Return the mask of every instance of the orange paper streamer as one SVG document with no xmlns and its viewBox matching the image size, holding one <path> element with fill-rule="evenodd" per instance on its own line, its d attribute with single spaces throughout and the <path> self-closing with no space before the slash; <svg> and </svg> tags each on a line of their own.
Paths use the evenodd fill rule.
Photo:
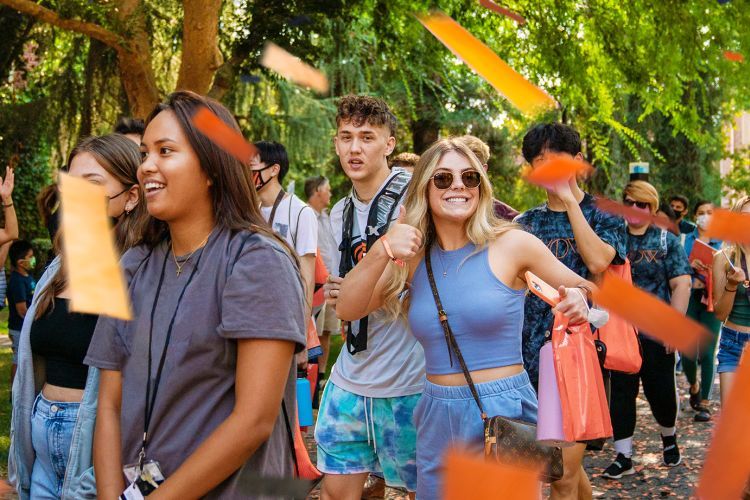
<svg viewBox="0 0 750 500">
<path fill-rule="evenodd" d="M 669 345 L 686 352 L 692 352 L 696 346 L 706 338 L 707 333 L 702 325 L 681 314 L 667 303 L 651 294 L 637 288 L 623 280 L 609 273 L 605 273 L 599 289 L 594 292 L 594 302 L 632 323 L 640 332 L 656 338 Z"/>
<path fill-rule="evenodd" d="M 298 85 L 311 88 L 319 93 L 324 94 L 328 92 L 329 86 L 326 76 L 318 70 L 306 64 L 299 59 L 278 46 L 269 42 L 265 46 L 260 63 L 264 66 L 274 71 L 289 80 Z"/>
<path fill-rule="evenodd" d="M 669 218 L 662 214 L 657 215 L 645 214 L 641 211 L 606 198 L 602 197 L 597 197 L 596 202 L 596 206 L 601 210 L 617 216 L 639 218 L 642 220 L 647 220 L 652 224 L 658 227 L 674 232 L 679 231 L 676 225 Z"/>
<path fill-rule="evenodd" d="M 728 60 L 734 62 L 742 62 L 744 61 L 744 57 L 741 53 L 730 51 L 726 50 L 728 51 L 724 51 L 724 57 Z"/>
<path fill-rule="evenodd" d="M 750 445 L 750 435 L 747 431 L 748 414 L 750 413 L 750 359 L 747 348 L 745 348 L 726 402 L 722 407 L 720 419 L 716 425 L 713 438 L 706 456 L 697 491 L 697 498 L 708 500 L 739 499 L 750 476 L 750 460 L 748 460 L 748 449 Z"/>
<path fill-rule="evenodd" d="M 445 454 L 444 471 L 444 500 L 463 500 L 468 499 L 497 500 L 528 500 L 539 498 L 540 489 L 538 478 L 539 472 L 518 468 L 495 461 L 489 461 L 482 458 L 476 458 L 468 453 L 456 450 L 450 450 Z"/>
<path fill-rule="evenodd" d="M 556 102 L 548 94 L 531 83 L 509 66 L 489 48 L 477 39 L 453 19 L 441 12 L 436 12 L 429 15 L 417 15 L 418 20 L 439 40 L 470 67 L 486 80 L 515 106 L 524 113 L 530 115 L 556 107 Z"/>
<path fill-rule="evenodd" d="M 569 179 L 574 178 L 580 175 L 586 175 L 592 172 L 593 168 L 586 162 L 567 155 L 555 154 L 547 154 L 545 160 L 537 166 L 532 168 L 526 173 L 525 178 L 530 183 L 543 187 L 552 187 L 558 184 L 568 182 Z"/>
<path fill-rule="evenodd" d="M 738 243 L 750 244 L 750 214 L 744 213 L 738 213 L 723 209 L 715 209 L 713 214 L 706 229 L 706 234 L 710 237 L 727 241 Z"/>
<path fill-rule="evenodd" d="M 207 108 L 203 107 L 196 112 L 192 119 L 194 126 L 204 135 L 221 148 L 236 158 L 242 163 L 247 165 L 252 157 L 257 153 L 256 148 L 243 137 L 241 133 L 231 127 L 222 120 Z"/>
<path fill-rule="evenodd" d="M 526 19 L 520 15 L 514 12 L 495 3 L 491 0 L 479 0 L 480 5 L 488 9 L 492 10 L 513 20 L 522 25 L 526 23 Z"/>
<path fill-rule="evenodd" d="M 102 187 L 64 173 L 60 173 L 59 182 L 61 201 L 61 229 L 63 237 L 63 250 L 71 297 L 71 311 L 94 314 L 100 314 L 126 320 L 131 319 L 131 312 L 124 279 L 120 269 L 107 213 L 107 195 Z"/>
</svg>

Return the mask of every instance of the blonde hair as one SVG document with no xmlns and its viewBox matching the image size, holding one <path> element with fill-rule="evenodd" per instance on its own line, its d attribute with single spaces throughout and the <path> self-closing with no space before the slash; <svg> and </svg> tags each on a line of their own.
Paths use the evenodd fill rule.
<svg viewBox="0 0 750 500">
<path fill-rule="evenodd" d="M 466 223 L 466 234 L 478 252 L 490 242 L 517 225 L 497 218 L 494 213 L 492 187 L 483 166 L 461 138 L 446 138 L 433 143 L 421 156 L 416 166 L 405 196 L 404 206 L 406 210 L 405 223 L 417 228 L 423 235 L 423 249 L 429 248 L 435 241 L 436 233 L 430 210 L 428 192 L 430 183 L 440 161 L 445 154 L 452 151 L 464 157 L 473 169 L 480 173 L 479 197 L 476 211 L 471 215 Z M 408 294 L 402 301 L 400 297 L 408 277 L 408 268 L 393 267 L 393 272 L 385 287 L 384 294 L 384 309 L 393 318 L 406 315 L 409 307 Z"/>
<path fill-rule="evenodd" d="M 467 134 L 458 138 L 460 140 L 476 155 L 482 165 L 487 164 L 490 157 L 490 147 L 483 141 L 475 136 Z"/>
<path fill-rule="evenodd" d="M 742 245 L 739 243 L 725 243 L 724 247 L 729 249 L 729 256 L 735 268 L 740 268 L 742 255 Z M 737 200 L 730 210 L 731 212 L 740 213 L 744 207 L 750 203 L 750 196 L 746 195 Z M 727 271 L 729 266 L 726 265 Z"/>
<path fill-rule="evenodd" d="M 636 180 L 628 183 L 624 188 L 623 197 L 628 196 L 639 202 L 645 202 L 649 204 L 652 214 L 656 214 L 659 206 L 659 194 L 655 187 L 651 184 L 645 181 L 640 180 Z"/>
</svg>

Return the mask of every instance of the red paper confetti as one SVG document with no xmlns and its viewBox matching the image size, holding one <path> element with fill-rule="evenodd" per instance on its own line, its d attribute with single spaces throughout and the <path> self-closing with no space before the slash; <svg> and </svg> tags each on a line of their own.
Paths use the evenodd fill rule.
<svg viewBox="0 0 750 500">
<path fill-rule="evenodd" d="M 598 289 L 594 293 L 594 302 L 633 324 L 639 331 L 657 338 L 666 344 L 674 347 L 681 351 L 690 352 L 694 351 L 696 346 L 707 338 L 707 332 L 702 325 L 688 318 L 657 297 L 640 289 L 609 273 L 605 273 L 604 277 Z"/>
<path fill-rule="evenodd" d="M 543 162 L 529 170 L 525 176 L 526 180 L 531 183 L 539 186 L 548 188 L 566 182 L 572 178 L 581 175 L 586 175 L 593 171 L 593 168 L 586 162 L 567 155 L 547 153 Z"/>
<path fill-rule="evenodd" d="M 262 65 L 278 73 L 285 78 L 300 86 L 312 88 L 319 93 L 324 94 L 328 92 L 329 86 L 328 80 L 324 74 L 318 70 L 306 64 L 296 57 L 274 44 L 269 42 L 264 49 L 261 60 Z"/>
<path fill-rule="evenodd" d="M 744 58 L 743 54 L 736 52 L 727 50 L 725 51 L 724 52 L 724 57 L 728 60 L 734 62 L 744 62 Z"/>
<path fill-rule="evenodd" d="M 444 470 L 444 500 L 480 499 L 485 500 L 529 500 L 539 498 L 540 490 L 538 478 L 540 472 L 515 467 L 496 461 L 489 461 L 458 450 L 451 450 L 445 455 Z"/>
<path fill-rule="evenodd" d="M 750 434 L 747 430 L 748 415 L 750 411 L 750 357 L 746 348 L 738 368 L 726 402 L 722 407 L 720 419 L 716 425 L 713 439 L 707 453 L 697 491 L 697 498 L 711 500 L 735 499 L 740 498 L 750 475 L 750 460 L 748 460 L 748 450 L 750 446 Z"/>
<path fill-rule="evenodd" d="M 218 146 L 239 160 L 242 164 L 248 164 L 251 158 L 257 153 L 257 149 L 243 137 L 241 133 L 231 127 L 223 121 L 207 108 L 203 107 L 196 112 L 192 119 L 194 126 L 203 134 Z"/>
<path fill-rule="evenodd" d="M 526 19 L 522 16 L 508 9 L 497 4 L 491 0 L 479 0 L 480 5 L 488 9 L 492 10 L 513 20 L 522 25 L 526 23 Z"/>
<path fill-rule="evenodd" d="M 633 207 L 629 207 L 609 199 L 602 197 L 597 197 L 596 202 L 596 206 L 601 210 L 617 216 L 637 218 L 643 220 L 647 220 L 652 224 L 658 227 L 674 232 L 678 232 L 676 224 L 668 219 L 669 218 L 662 214 L 655 215 L 647 214 Z"/>
<path fill-rule="evenodd" d="M 710 237 L 727 241 L 738 243 L 750 244 L 750 214 L 733 212 L 725 209 L 715 209 L 713 214 L 706 229 L 706 234 Z"/>
</svg>

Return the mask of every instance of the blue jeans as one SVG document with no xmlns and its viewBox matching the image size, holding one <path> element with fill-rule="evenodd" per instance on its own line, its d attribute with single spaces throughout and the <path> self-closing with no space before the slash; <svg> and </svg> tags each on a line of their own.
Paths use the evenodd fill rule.
<svg viewBox="0 0 750 500">
<path fill-rule="evenodd" d="M 414 420 L 417 430 L 417 500 L 434 500 L 442 498 L 442 465 L 445 451 L 454 444 L 467 445 L 469 450 L 481 455 L 484 442 L 484 429 L 481 414 L 468 386 L 442 386 L 433 384 L 426 379 L 423 394 L 414 412 Z M 480 399 L 488 415 L 493 416 L 500 415 L 505 417 L 523 420 L 530 423 L 537 423 L 537 398 L 526 371 L 519 374 L 493 381 L 475 384 Z"/>
<path fill-rule="evenodd" d="M 730 328 L 723 326 L 721 332 L 719 347 L 719 351 L 717 356 L 718 362 L 718 373 L 735 372 L 737 368 L 744 346 L 750 339 L 750 334 L 742 333 Z"/>
<path fill-rule="evenodd" d="M 36 457 L 32 468 L 30 492 L 30 497 L 34 499 L 60 499 L 69 456 L 73 431 L 78 414 L 80 403 L 54 402 L 47 400 L 40 393 L 35 400 L 31 420 L 32 444 Z"/>
</svg>

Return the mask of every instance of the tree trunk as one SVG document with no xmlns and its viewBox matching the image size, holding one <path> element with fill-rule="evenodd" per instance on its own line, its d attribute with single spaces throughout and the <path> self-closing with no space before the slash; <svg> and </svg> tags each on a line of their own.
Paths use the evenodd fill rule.
<svg viewBox="0 0 750 500">
<path fill-rule="evenodd" d="M 221 66 L 223 62 L 222 55 L 218 47 L 218 28 L 221 4 L 221 0 L 183 0 L 184 15 L 181 64 L 176 89 L 189 90 L 202 94 L 208 93 L 215 73 Z"/>
</svg>

